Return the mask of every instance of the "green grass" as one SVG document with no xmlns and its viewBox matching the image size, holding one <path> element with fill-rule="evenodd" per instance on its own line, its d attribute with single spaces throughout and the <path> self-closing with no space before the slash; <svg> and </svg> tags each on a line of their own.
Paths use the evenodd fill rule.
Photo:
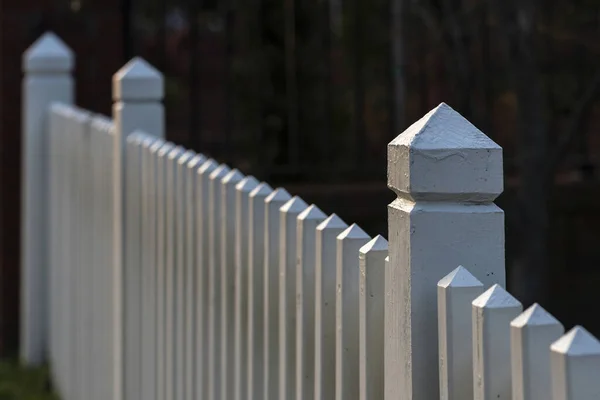
<svg viewBox="0 0 600 400">
<path fill-rule="evenodd" d="M 16 362 L 4 361 L 0 361 L 0 400 L 59 400 L 54 394 L 50 393 L 49 374 L 47 368 L 26 368 L 19 366 Z"/>
</svg>

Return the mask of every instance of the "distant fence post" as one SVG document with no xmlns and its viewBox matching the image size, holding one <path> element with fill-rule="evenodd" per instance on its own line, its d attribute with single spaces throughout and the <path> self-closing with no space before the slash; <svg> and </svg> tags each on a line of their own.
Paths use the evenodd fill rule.
<svg viewBox="0 0 600 400">
<path fill-rule="evenodd" d="M 441 104 L 411 126 L 388 145 L 388 186 L 399 196 L 388 207 L 389 241 L 389 266 L 386 270 L 385 289 L 386 294 L 385 315 L 385 400 L 414 400 L 439 398 L 438 382 L 436 289 L 438 281 L 461 264 L 470 266 L 472 274 L 487 287 L 494 283 L 505 284 L 504 251 L 504 213 L 492 202 L 503 190 L 502 149 L 459 114 L 445 104 Z"/>
<path fill-rule="evenodd" d="M 128 180 L 141 178 L 128 173 L 126 154 L 127 137 L 137 130 L 159 138 L 164 137 L 164 110 L 161 101 L 164 94 L 163 79 L 161 74 L 141 58 L 133 58 L 113 76 L 113 117 L 115 124 L 114 159 L 114 194 L 114 278 L 116 302 L 121 308 L 114 311 L 114 325 L 116 361 L 114 374 L 117 380 L 117 387 L 121 389 L 120 395 L 127 400 L 140 400 L 141 342 L 139 338 L 141 334 L 141 319 L 130 317 L 141 313 L 141 288 L 139 284 L 141 278 L 140 229 L 141 225 L 140 198 L 126 197 Z M 139 173 L 139 166 L 132 171 Z"/>
<path fill-rule="evenodd" d="M 48 217 L 50 211 L 48 207 L 47 136 L 49 106 L 55 101 L 72 104 L 73 100 L 74 84 L 71 72 L 74 66 L 74 57 L 71 50 L 53 33 L 46 33 L 27 49 L 23 56 L 23 69 L 25 76 L 22 89 L 23 95 L 23 109 L 22 132 L 23 141 L 22 196 L 23 204 L 21 226 L 22 242 L 21 289 L 21 312 L 20 357 L 25 364 L 40 365 L 46 356 L 48 342 L 48 281 L 49 246 Z"/>
</svg>

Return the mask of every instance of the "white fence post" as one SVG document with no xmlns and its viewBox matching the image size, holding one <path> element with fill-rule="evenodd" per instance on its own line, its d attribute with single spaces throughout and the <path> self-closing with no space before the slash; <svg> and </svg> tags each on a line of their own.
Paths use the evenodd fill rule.
<svg viewBox="0 0 600 400">
<path fill-rule="evenodd" d="M 210 233 L 209 218 L 209 186 L 210 182 L 209 177 L 218 165 L 214 160 L 210 159 L 202 164 L 198 170 L 196 178 L 196 217 L 197 241 L 196 290 L 197 294 L 195 319 L 196 325 L 196 358 L 195 399 L 209 399 L 208 388 L 208 378 L 211 365 L 209 355 L 209 316 L 208 309 L 209 299 L 208 295 L 210 290 L 208 286 L 209 280 L 209 239 Z"/>
<path fill-rule="evenodd" d="M 510 399 L 512 391 L 511 378 L 510 322 L 522 312 L 522 305 L 499 285 L 496 284 L 472 301 L 473 357 L 474 391 L 474 400 Z"/>
<path fill-rule="evenodd" d="M 511 322 L 512 400 L 552 399 L 552 389 L 549 346 L 564 334 L 563 325 L 536 303 L 529 308 Z"/>
<path fill-rule="evenodd" d="M 314 368 L 315 296 L 315 261 L 316 227 L 328 217 L 317 206 L 313 204 L 297 216 L 297 238 L 296 293 L 296 336 L 295 340 L 296 364 L 296 399 L 305 400 L 312 400 L 314 396 Z"/>
<path fill-rule="evenodd" d="M 208 360 L 209 364 L 208 371 L 208 400 L 221 400 L 221 365 L 222 361 L 221 356 L 222 343 L 224 339 L 221 329 L 222 302 L 221 287 L 222 273 L 221 269 L 222 263 L 222 233 L 224 229 L 222 218 L 222 187 L 221 182 L 223 178 L 231 170 L 227 165 L 221 164 L 209 174 L 209 211 L 208 215 L 209 229 L 208 238 L 209 244 L 208 249 L 209 253 L 208 272 Z"/>
<path fill-rule="evenodd" d="M 249 195 L 249 236 L 248 241 L 249 259 L 248 272 L 249 276 L 248 283 L 248 333 L 247 337 L 248 359 L 248 374 L 247 378 L 248 386 L 248 395 L 247 400 L 262 400 L 266 399 L 264 388 L 264 353 L 263 346 L 264 324 L 264 271 L 266 227 L 265 222 L 265 198 L 274 191 L 269 185 L 263 182 L 258 185 Z"/>
<path fill-rule="evenodd" d="M 315 400 L 330 400 L 335 398 L 335 379 L 336 299 L 337 236 L 349 226 L 334 213 L 316 227 L 315 308 Z"/>
<path fill-rule="evenodd" d="M 55 204 L 48 205 L 48 149 L 49 109 L 52 102 L 61 102 L 69 104 L 73 102 L 74 83 L 71 74 L 74 64 L 74 57 L 70 49 L 53 33 L 46 33 L 28 48 L 23 57 L 23 71 L 25 75 L 22 89 L 23 99 L 22 135 L 23 139 L 22 162 L 22 198 L 23 204 L 21 226 L 21 251 L 22 255 L 21 274 L 21 302 L 20 357 L 25 364 L 38 365 L 45 361 L 48 344 L 49 326 L 48 328 L 49 298 L 48 269 L 54 267 L 48 264 L 50 262 L 48 245 L 50 238 L 48 215 L 54 211 Z"/>
<path fill-rule="evenodd" d="M 336 374 L 336 400 L 350 400 L 359 398 L 359 318 L 358 314 L 359 304 L 359 287 L 360 281 L 359 250 L 371 239 L 357 224 L 353 224 L 337 237 L 336 289 L 336 345 L 335 352 Z"/>
<path fill-rule="evenodd" d="M 296 314 L 295 310 L 296 298 L 296 283 L 297 243 L 296 239 L 297 233 L 297 216 L 309 206 L 300 197 L 295 196 L 280 208 L 280 230 L 279 279 L 279 386 L 279 399 L 294 399 L 295 381 L 295 348 Z"/>
<path fill-rule="evenodd" d="M 280 208 L 292 198 L 285 189 L 278 188 L 265 198 L 265 225 L 266 229 L 265 244 L 264 277 L 264 347 L 264 380 L 265 400 L 279 400 L 279 283 L 280 235 Z"/>
<path fill-rule="evenodd" d="M 598 371 L 600 371 L 600 341 L 581 326 L 576 326 L 551 345 L 552 396 L 552 400 L 594 400 L 600 398 L 600 379 Z"/>
<path fill-rule="evenodd" d="M 140 400 L 141 369 L 140 362 L 141 344 L 139 338 L 141 334 L 139 319 L 130 316 L 137 316 L 141 311 L 141 298 L 140 287 L 137 283 L 140 279 L 139 228 L 140 224 L 139 205 L 140 201 L 139 197 L 126 196 L 128 183 L 126 148 L 127 137 L 136 130 L 141 130 L 151 136 L 164 138 L 164 111 L 161 102 L 164 92 L 162 75 L 142 59 L 134 58 L 113 75 L 113 117 L 115 125 L 114 158 L 115 171 L 114 178 L 114 267 L 117 272 L 117 300 L 121 307 L 115 311 L 115 333 L 117 337 L 117 355 L 120 359 L 120 365 L 115 367 L 122 380 L 118 386 L 122 388 L 122 396 L 128 400 Z M 139 176 L 131 177 L 139 181 Z"/>
<path fill-rule="evenodd" d="M 471 305 L 473 300 L 484 292 L 484 285 L 464 267 L 460 266 L 439 281 L 437 286 L 438 296 L 437 302 L 438 306 L 439 370 L 440 400 L 460 400 L 473 398 L 473 366 L 472 315 Z"/>
<path fill-rule="evenodd" d="M 388 251 L 388 242 L 380 234 L 359 249 L 360 274 L 359 287 L 359 394 L 360 400 L 375 400 L 383 398 L 384 380 L 383 382 L 384 366 L 384 328 L 383 324 L 385 295 L 384 288 L 385 270 Z"/>
<path fill-rule="evenodd" d="M 492 202 L 503 190 L 502 149 L 448 105 L 441 104 L 411 126 L 388 145 L 388 185 L 399 197 L 388 206 L 390 265 L 386 270 L 385 355 L 385 400 L 428 400 L 438 396 L 438 371 L 435 367 L 438 363 L 437 342 L 436 283 L 459 264 L 469 265 L 474 276 L 487 286 L 505 281 L 504 260 L 504 213 Z"/>
<path fill-rule="evenodd" d="M 249 194 L 259 183 L 253 176 L 247 176 L 236 185 L 235 202 L 236 227 L 235 234 L 234 291 L 234 324 L 233 328 L 234 336 L 234 384 L 233 399 L 238 400 L 247 400 L 247 378 L 247 343 L 246 338 L 248 322 L 248 289 L 249 255 L 248 242 L 250 234 L 249 215 Z"/>
</svg>

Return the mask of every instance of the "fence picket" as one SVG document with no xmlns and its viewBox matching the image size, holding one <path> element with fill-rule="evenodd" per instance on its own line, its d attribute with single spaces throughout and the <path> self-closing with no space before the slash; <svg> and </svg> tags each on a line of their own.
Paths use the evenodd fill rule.
<svg viewBox="0 0 600 400">
<path fill-rule="evenodd" d="M 233 400 L 247 399 L 247 347 L 243 335 L 247 334 L 248 301 L 248 274 L 249 262 L 248 253 L 249 228 L 249 194 L 259 183 L 254 177 L 248 176 L 241 180 L 235 187 L 235 208 L 236 224 L 235 235 L 234 290 L 234 323 L 233 327 L 234 339 L 234 377 Z"/>
<path fill-rule="evenodd" d="M 359 265 L 360 271 L 359 288 L 359 400 L 371 400 L 382 399 L 384 386 L 383 377 L 383 360 L 384 326 L 383 326 L 385 270 L 388 251 L 388 242 L 380 234 L 359 249 Z"/>
<path fill-rule="evenodd" d="M 473 359 L 472 314 L 471 305 L 473 301 L 484 292 L 484 285 L 465 268 L 460 266 L 439 281 L 437 286 L 438 296 L 438 319 L 440 399 L 445 400 L 473 399 Z"/>
<path fill-rule="evenodd" d="M 314 358 L 315 352 L 314 348 L 315 330 L 314 322 L 315 318 L 315 261 L 316 227 L 328 217 L 315 205 L 313 204 L 297 216 L 297 251 L 295 299 L 296 319 L 295 346 L 296 368 L 295 391 L 296 399 L 309 400 L 314 399 Z"/>
<path fill-rule="evenodd" d="M 249 226 L 248 249 L 248 315 L 248 324 L 247 345 L 248 353 L 247 360 L 248 364 L 247 369 L 248 396 L 246 400 L 261 400 L 266 398 L 264 388 L 264 367 L 265 363 L 263 347 L 264 323 L 264 271 L 266 238 L 265 211 L 265 199 L 274 191 L 269 185 L 263 182 L 250 192 L 248 202 Z"/>
<path fill-rule="evenodd" d="M 474 400 L 490 400 L 500 398 L 510 399 L 512 389 L 511 385 L 510 332 L 510 322 L 522 312 L 522 304 L 500 286 L 496 284 L 472 301 L 473 357 Z"/>
<path fill-rule="evenodd" d="M 292 198 L 285 189 L 278 188 L 265 198 L 265 225 L 266 229 L 265 246 L 264 279 L 264 344 L 264 380 L 265 400 L 279 400 L 279 391 L 279 301 L 280 297 L 279 290 L 279 274 L 280 246 L 280 208 Z"/>
<path fill-rule="evenodd" d="M 208 373 L 208 400 L 220 400 L 221 398 L 222 360 L 221 355 L 223 336 L 221 329 L 222 303 L 221 287 L 222 273 L 221 269 L 222 261 L 222 234 L 224 230 L 222 218 L 222 189 L 221 180 L 231 169 L 222 163 L 210 174 L 209 195 L 209 236 L 208 289 L 208 323 L 209 331 L 208 358 L 209 362 Z"/>
<path fill-rule="evenodd" d="M 335 370 L 336 328 L 336 269 L 338 256 L 337 251 L 337 237 L 349 226 L 334 213 L 316 227 L 315 305 L 315 400 L 327 400 L 335 398 L 335 390 L 336 374 Z"/>
</svg>

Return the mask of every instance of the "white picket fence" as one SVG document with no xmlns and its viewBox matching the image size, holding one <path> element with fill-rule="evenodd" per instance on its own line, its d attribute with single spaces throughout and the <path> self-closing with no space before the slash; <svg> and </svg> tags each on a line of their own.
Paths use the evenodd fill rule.
<svg viewBox="0 0 600 400">
<path fill-rule="evenodd" d="M 564 334 L 563 326 L 537 304 L 523 312 L 521 304 L 504 290 L 504 213 L 493 202 L 503 189 L 502 149 L 446 104 L 437 107 L 388 144 L 388 185 L 398 196 L 389 206 L 389 245 L 381 235 L 371 239 L 356 223 L 349 226 L 334 214 L 329 216 L 296 196 L 164 140 L 163 77 L 142 59 L 134 59 L 113 76 L 113 118 L 92 114 L 73 105 L 73 54 L 57 37 L 48 32 L 24 54 L 24 168 L 22 360 L 30 365 L 49 361 L 55 386 L 63 400 L 288 400 L 422 400 L 511 399 L 600 400 L 600 342 L 580 326 Z"/>
</svg>

